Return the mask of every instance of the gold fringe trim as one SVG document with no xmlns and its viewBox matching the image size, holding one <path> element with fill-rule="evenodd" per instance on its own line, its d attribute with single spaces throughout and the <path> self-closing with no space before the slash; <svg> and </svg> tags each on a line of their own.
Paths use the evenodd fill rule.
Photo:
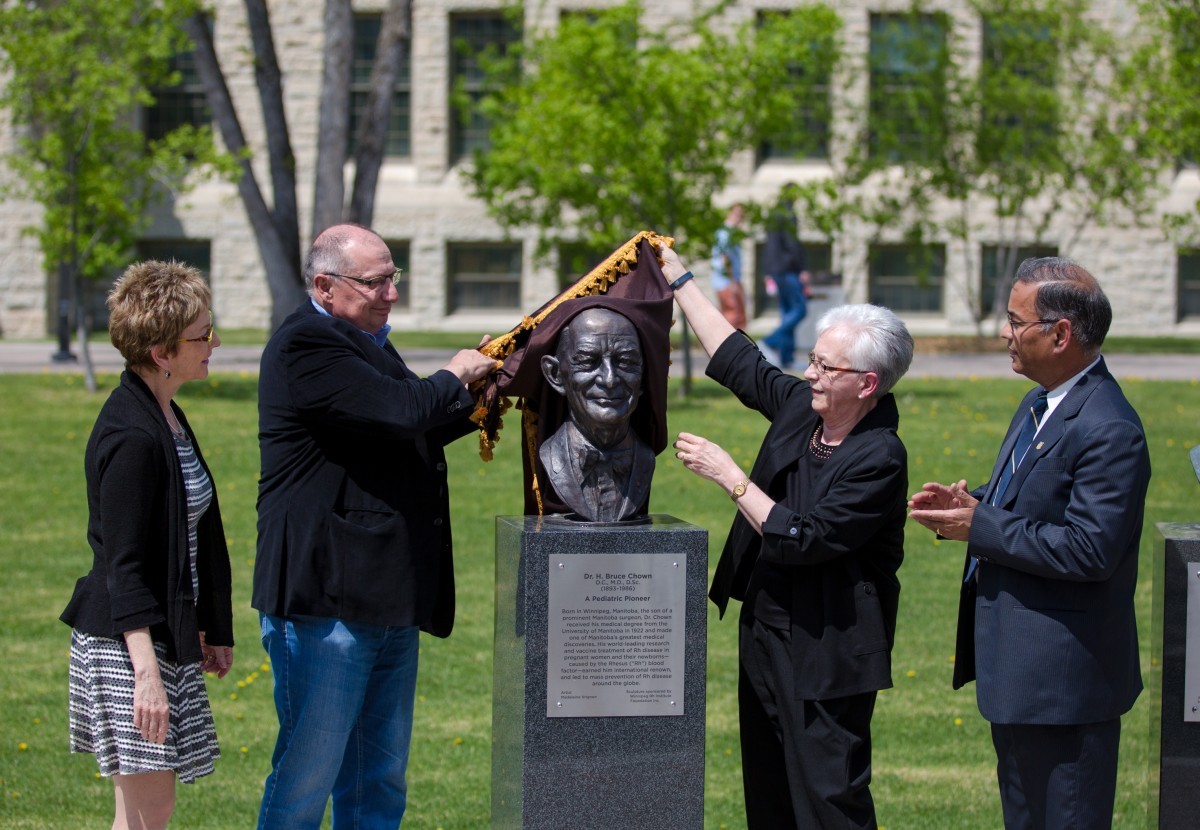
<svg viewBox="0 0 1200 830">
<path fill-rule="evenodd" d="M 501 361 L 510 356 L 538 325 L 565 301 L 578 298 L 603 294 L 637 263 L 639 242 L 646 240 L 656 249 L 662 245 L 673 247 L 675 239 L 649 231 L 641 231 L 617 249 L 591 271 L 559 295 L 534 317 L 524 316 L 521 323 L 508 332 L 480 347 L 479 352 Z M 476 397 L 476 408 L 470 417 L 473 422 L 480 426 L 480 456 L 484 462 L 492 461 L 502 422 L 501 416 L 511 407 L 511 400 L 496 393 L 495 383 L 485 379 L 472 384 L 471 391 Z M 528 449 L 532 460 L 536 431 L 530 437 L 527 418 L 525 424 Z M 541 514 L 541 497 L 535 474 L 533 485 Z"/>
<path fill-rule="evenodd" d="M 571 299 L 607 293 L 608 289 L 623 275 L 628 273 L 637 262 L 639 244 L 644 238 L 657 248 L 661 243 L 673 248 L 674 238 L 660 235 L 650 231 L 641 231 L 607 257 L 604 261 L 562 293 L 550 304 L 539 312 L 536 317 L 525 316 L 519 325 L 504 335 L 490 341 L 480 348 L 480 352 L 500 360 L 510 356 L 517 346 L 517 339 L 522 333 L 531 331 L 564 302 Z"/>
</svg>

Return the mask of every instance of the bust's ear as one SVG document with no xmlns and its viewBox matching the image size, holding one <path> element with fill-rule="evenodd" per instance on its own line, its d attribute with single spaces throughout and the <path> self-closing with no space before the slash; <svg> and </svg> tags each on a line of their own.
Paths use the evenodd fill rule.
<svg viewBox="0 0 1200 830">
<path fill-rule="evenodd" d="M 561 364 L 558 358 L 553 355 L 546 355 L 541 358 L 540 364 L 544 376 L 548 384 L 560 395 L 565 395 L 565 384 L 562 377 Z"/>
</svg>

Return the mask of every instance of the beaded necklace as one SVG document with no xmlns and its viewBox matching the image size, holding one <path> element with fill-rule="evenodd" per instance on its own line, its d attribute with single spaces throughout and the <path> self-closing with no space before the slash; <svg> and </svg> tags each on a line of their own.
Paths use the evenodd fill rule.
<svg viewBox="0 0 1200 830">
<path fill-rule="evenodd" d="M 831 456 L 836 446 L 826 444 L 817 437 L 822 434 L 823 424 L 819 421 L 810 439 L 809 448 L 811 455 L 818 459 L 823 461 L 828 460 Z"/>
</svg>

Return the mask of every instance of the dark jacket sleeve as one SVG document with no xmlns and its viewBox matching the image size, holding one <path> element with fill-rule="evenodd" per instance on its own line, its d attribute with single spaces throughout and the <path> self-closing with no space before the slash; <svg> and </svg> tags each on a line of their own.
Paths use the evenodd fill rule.
<svg viewBox="0 0 1200 830">
<path fill-rule="evenodd" d="M 106 581 L 111 611 L 113 635 L 166 622 L 166 611 L 157 598 L 153 583 L 161 577 L 161 566 L 152 569 L 152 556 L 164 562 L 168 556 L 167 540 L 156 522 L 148 520 L 146 511 L 137 508 L 162 499 L 168 485 L 165 476 L 167 459 L 163 458 L 160 444 L 156 437 L 136 428 L 130 428 L 119 432 L 111 432 L 98 442 L 96 459 L 98 479 L 100 531 L 105 553 Z"/>
</svg>

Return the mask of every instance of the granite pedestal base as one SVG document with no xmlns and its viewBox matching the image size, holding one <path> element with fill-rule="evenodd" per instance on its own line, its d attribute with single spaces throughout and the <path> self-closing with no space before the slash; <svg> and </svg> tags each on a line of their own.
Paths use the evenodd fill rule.
<svg viewBox="0 0 1200 830">
<path fill-rule="evenodd" d="M 555 517 L 497 517 L 496 604 L 493 717 L 492 828 L 619 828 L 665 830 L 703 827 L 706 648 L 707 531 L 669 516 L 655 515 L 642 524 L 586 524 Z"/>
<path fill-rule="evenodd" d="M 1200 524 L 1162 523 L 1157 525 L 1154 563 L 1151 671 L 1147 692 L 1151 697 L 1151 745 L 1158 744 L 1159 752 L 1151 752 L 1151 793 L 1158 796 L 1149 813 L 1150 826 L 1171 830 L 1200 827 Z"/>
</svg>

